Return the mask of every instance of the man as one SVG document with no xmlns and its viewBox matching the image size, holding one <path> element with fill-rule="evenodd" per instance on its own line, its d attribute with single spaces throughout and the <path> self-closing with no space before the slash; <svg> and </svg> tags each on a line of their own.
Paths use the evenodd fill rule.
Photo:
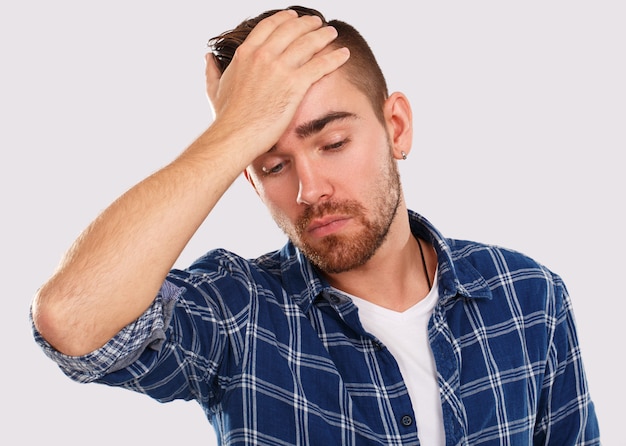
<svg viewBox="0 0 626 446">
<path fill-rule="evenodd" d="M 411 154 L 412 118 L 408 99 L 400 93 L 388 94 L 383 75 L 365 42 L 351 26 L 337 20 L 326 23 L 317 11 L 296 7 L 280 11 L 269 11 L 212 40 L 216 57 L 207 57 L 207 92 L 216 113 L 213 124 L 173 162 L 128 191 L 91 224 L 71 248 L 54 276 L 40 289 L 31 307 L 36 339 L 69 376 L 81 382 L 101 382 L 143 392 L 160 401 L 195 399 L 202 405 L 223 444 L 307 444 L 454 445 L 510 444 L 599 445 L 598 428 L 581 361 L 569 298 L 560 278 L 524 255 L 500 248 L 444 238 L 428 221 L 405 207 L 396 163 Z M 280 250 L 250 261 L 223 250 L 212 250 L 184 271 L 170 270 L 181 251 L 225 191 L 242 171 L 291 242 Z"/>
</svg>

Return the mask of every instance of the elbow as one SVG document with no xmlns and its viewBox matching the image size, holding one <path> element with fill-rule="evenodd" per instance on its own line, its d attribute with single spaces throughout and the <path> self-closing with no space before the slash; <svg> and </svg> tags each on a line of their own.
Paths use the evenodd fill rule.
<svg viewBox="0 0 626 446">
<path fill-rule="evenodd" d="M 62 353 L 71 356 L 82 356 L 98 348 L 90 339 L 89 332 L 80 319 L 79 313 L 76 308 L 75 300 L 62 295 L 48 285 L 44 285 L 36 294 L 31 304 L 31 314 L 35 328 L 38 332 L 53 348 Z"/>
</svg>

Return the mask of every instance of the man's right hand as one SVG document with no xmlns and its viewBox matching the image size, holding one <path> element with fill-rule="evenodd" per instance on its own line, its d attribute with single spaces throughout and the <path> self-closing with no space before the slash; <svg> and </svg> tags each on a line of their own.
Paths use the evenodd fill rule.
<svg viewBox="0 0 626 446">
<path fill-rule="evenodd" d="M 298 16 L 294 10 L 283 10 L 265 19 L 256 26 L 237 50 L 229 66 L 222 76 L 211 54 L 207 54 L 206 75 L 207 94 L 212 105 L 215 116 L 214 124 L 248 135 L 252 144 L 243 144 L 254 151 L 253 158 L 268 150 L 284 133 L 310 86 L 327 74 L 332 72 L 348 61 L 349 53 L 346 48 L 329 48 L 337 33 L 333 27 L 324 25 L 318 16 Z"/>
</svg>

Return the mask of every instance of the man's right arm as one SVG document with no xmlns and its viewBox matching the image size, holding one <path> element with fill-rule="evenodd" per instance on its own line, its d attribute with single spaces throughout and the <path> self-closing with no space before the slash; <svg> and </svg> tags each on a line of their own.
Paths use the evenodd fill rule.
<svg viewBox="0 0 626 446">
<path fill-rule="evenodd" d="M 293 12 L 283 11 L 261 22 L 241 46 L 231 64 L 222 77 L 215 66 L 207 65 L 207 91 L 215 109 L 215 121 L 177 159 L 130 189 L 107 208 L 79 237 L 66 254 L 54 275 L 38 291 L 32 306 L 33 320 L 38 331 L 57 350 L 68 355 L 84 355 L 102 346 L 124 327 L 142 314 L 151 304 L 167 274 L 190 239 L 224 193 L 241 172 L 258 156 L 272 147 L 286 129 L 309 86 L 341 65 L 349 58 L 345 50 L 318 53 L 336 37 L 333 28 L 322 28 L 319 19 L 312 17 L 297 18 Z"/>
</svg>

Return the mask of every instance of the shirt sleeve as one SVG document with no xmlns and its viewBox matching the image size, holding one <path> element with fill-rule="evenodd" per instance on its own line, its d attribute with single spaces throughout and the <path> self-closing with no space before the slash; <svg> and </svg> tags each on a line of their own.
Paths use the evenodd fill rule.
<svg viewBox="0 0 626 446">
<path fill-rule="evenodd" d="M 78 382 L 87 383 L 99 380 L 106 375 L 122 369 L 133 363 L 147 349 L 158 350 L 166 338 L 165 329 L 171 317 L 174 305 L 183 290 L 169 282 L 165 281 L 152 305 L 137 319 L 125 327 L 114 337 L 102 347 L 90 353 L 80 356 L 68 356 L 58 351 L 47 342 L 36 329 L 31 317 L 31 324 L 35 340 L 47 356 L 57 363 L 65 375 Z"/>
<path fill-rule="evenodd" d="M 590 395 L 583 365 L 571 301 L 565 286 L 557 276 L 557 288 L 553 337 L 549 349 L 535 433 L 535 445 L 571 446 L 576 445 L 600 445 L 598 421 Z"/>
<path fill-rule="evenodd" d="M 219 401 L 227 378 L 221 379 L 240 367 L 245 352 L 250 303 L 259 282 L 265 280 L 245 260 L 221 250 L 217 250 L 206 255 L 187 269 L 170 271 L 150 308 L 135 321 L 123 329 L 103 347 L 84 356 L 74 357 L 64 355 L 53 348 L 35 331 L 35 338 L 47 355 L 55 361 L 66 375 L 78 382 L 95 382 L 123 388 L 145 394 L 161 402 L 196 399 L 206 406 Z"/>
</svg>

